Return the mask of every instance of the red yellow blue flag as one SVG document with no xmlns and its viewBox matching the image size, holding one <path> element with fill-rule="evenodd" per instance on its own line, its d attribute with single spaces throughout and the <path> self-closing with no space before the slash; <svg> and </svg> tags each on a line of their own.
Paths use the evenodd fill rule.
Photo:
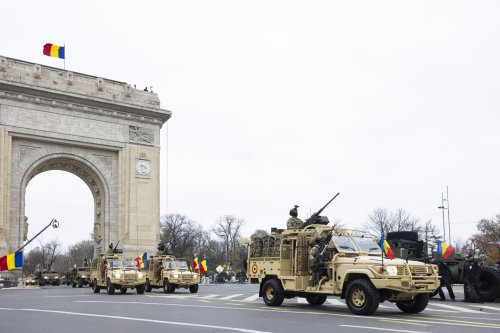
<svg viewBox="0 0 500 333">
<path fill-rule="evenodd" d="M 12 253 L 2 257 L 0 257 L 0 271 L 8 270 L 12 270 L 18 268 L 22 268 L 23 266 L 23 257 L 22 250 L 18 252 Z"/>
<path fill-rule="evenodd" d="M 47 56 L 54 57 L 62 59 L 65 59 L 65 47 L 56 45 L 50 43 L 46 43 L 43 47 L 43 54 Z"/>
<path fill-rule="evenodd" d="M 388 240 L 385 240 L 383 233 L 381 236 L 380 242 L 380 246 L 382 250 L 385 254 L 387 258 L 392 259 L 396 258 L 395 257 L 394 253 L 390 247 L 390 246 L 387 241 Z"/>
<path fill-rule="evenodd" d="M 455 252 L 455 249 L 451 246 L 440 240 L 438 240 L 437 243 L 437 249 L 438 255 L 442 257 L 443 259 L 447 259 L 451 254 Z"/>
</svg>

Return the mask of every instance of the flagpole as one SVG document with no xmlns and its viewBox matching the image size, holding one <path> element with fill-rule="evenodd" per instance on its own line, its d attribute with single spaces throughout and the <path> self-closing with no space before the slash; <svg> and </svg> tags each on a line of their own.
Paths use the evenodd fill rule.
<svg viewBox="0 0 500 333">
<path fill-rule="evenodd" d="M 64 50 L 64 71 L 65 69 L 65 62 L 66 54 L 65 43 L 63 44 Z"/>
</svg>

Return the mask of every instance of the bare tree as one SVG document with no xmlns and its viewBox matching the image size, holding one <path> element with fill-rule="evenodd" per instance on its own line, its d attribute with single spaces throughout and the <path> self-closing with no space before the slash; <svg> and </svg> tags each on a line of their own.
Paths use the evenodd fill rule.
<svg viewBox="0 0 500 333">
<path fill-rule="evenodd" d="M 387 211 L 385 208 L 376 208 L 368 217 L 368 222 L 363 227 L 369 232 L 371 236 L 378 238 L 382 234 L 392 231 L 391 220 Z"/>
<path fill-rule="evenodd" d="M 83 266 L 86 259 L 89 264 L 93 256 L 94 252 L 94 248 L 95 242 L 92 240 L 83 240 L 73 245 L 68 247 L 68 261 L 71 266 L 75 264 L 78 266 Z"/>
<path fill-rule="evenodd" d="M 390 214 L 390 219 L 391 223 L 390 224 L 393 229 L 389 231 L 413 231 L 420 232 L 419 219 L 414 217 L 408 212 L 401 208 L 398 208 L 396 211 Z"/>
<path fill-rule="evenodd" d="M 250 237 L 250 238 L 252 241 L 256 239 L 254 238 L 259 238 L 270 235 L 268 234 L 267 230 L 258 229 L 254 231 L 254 232 Z"/>
<path fill-rule="evenodd" d="M 182 257 L 190 257 L 194 252 L 198 253 L 204 245 L 208 243 L 206 234 L 200 225 L 190 219 L 186 216 L 178 214 L 169 214 L 161 217 L 160 224 L 160 239 L 166 244 L 167 244 L 170 250 L 175 256 Z"/>
<path fill-rule="evenodd" d="M 419 233 L 427 245 L 426 254 L 429 254 L 428 255 L 432 253 L 432 249 L 436 247 L 437 241 L 441 239 L 440 230 L 437 225 L 432 222 L 432 220 L 428 220 L 424 225 L 420 227 L 419 231 L 421 231 Z"/>
<path fill-rule="evenodd" d="M 225 215 L 217 219 L 214 226 L 212 230 L 222 241 L 224 245 L 226 257 L 228 261 L 234 260 L 238 261 L 239 257 L 236 257 L 237 248 L 239 247 L 240 229 L 244 223 L 244 219 L 239 219 L 231 215 Z"/>
</svg>

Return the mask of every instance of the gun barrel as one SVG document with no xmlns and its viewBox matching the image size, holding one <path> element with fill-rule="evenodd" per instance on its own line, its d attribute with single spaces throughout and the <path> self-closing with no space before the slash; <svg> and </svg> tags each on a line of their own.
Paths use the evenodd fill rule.
<svg viewBox="0 0 500 333">
<path fill-rule="evenodd" d="M 321 214 L 322 211 L 341 193 L 339 191 L 335 196 L 331 199 L 316 213 L 314 214 L 318 215 Z"/>
</svg>

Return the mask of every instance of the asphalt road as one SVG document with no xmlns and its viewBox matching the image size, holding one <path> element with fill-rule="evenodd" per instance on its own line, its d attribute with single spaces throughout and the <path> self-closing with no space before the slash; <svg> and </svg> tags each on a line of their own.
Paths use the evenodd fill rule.
<svg viewBox="0 0 500 333">
<path fill-rule="evenodd" d="M 87 333 L 108 332 L 132 333 L 145 332 L 304 332 L 312 333 L 327 332 L 357 333 L 362 332 L 441 333 L 500 332 L 500 303 L 474 304 L 459 302 L 432 300 L 426 310 L 419 314 L 411 315 L 401 312 L 394 304 L 386 302 L 381 304 L 377 312 L 371 316 L 360 316 L 350 313 L 343 300 L 331 296 L 323 306 L 311 306 L 303 299 L 298 298 L 286 300 L 281 307 L 267 307 L 257 295 L 257 285 L 239 284 L 220 284 L 216 285 L 201 285 L 197 294 L 191 294 L 185 289 L 178 290 L 173 294 L 164 294 L 162 288 L 140 296 L 131 289 L 125 294 L 108 295 L 103 291 L 95 295 L 90 288 L 72 288 L 67 286 L 0 290 L 0 333 L 21 332 L 34 333 L 83 332 Z M 460 300 L 463 294 L 457 286 L 457 296 Z"/>
</svg>

